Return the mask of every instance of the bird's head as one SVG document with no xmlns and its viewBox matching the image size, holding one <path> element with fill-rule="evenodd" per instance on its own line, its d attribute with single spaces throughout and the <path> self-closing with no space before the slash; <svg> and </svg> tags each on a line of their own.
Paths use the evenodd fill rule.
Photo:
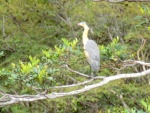
<svg viewBox="0 0 150 113">
<path fill-rule="evenodd" d="M 89 28 L 88 27 L 86 22 L 81 22 L 76 25 L 81 26 L 85 28 L 85 27 Z"/>
</svg>

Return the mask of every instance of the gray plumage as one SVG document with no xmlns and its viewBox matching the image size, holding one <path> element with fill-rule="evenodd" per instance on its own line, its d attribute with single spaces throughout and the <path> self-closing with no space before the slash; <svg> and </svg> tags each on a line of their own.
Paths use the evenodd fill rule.
<svg viewBox="0 0 150 113">
<path fill-rule="evenodd" d="M 90 64 L 92 71 L 98 71 L 100 66 L 100 54 L 99 49 L 96 43 L 94 43 L 96 42 L 92 40 L 88 40 L 84 46 L 84 51 L 85 51 L 89 54 L 87 55 L 86 56 L 86 57 L 88 61 L 89 65 Z"/>
</svg>

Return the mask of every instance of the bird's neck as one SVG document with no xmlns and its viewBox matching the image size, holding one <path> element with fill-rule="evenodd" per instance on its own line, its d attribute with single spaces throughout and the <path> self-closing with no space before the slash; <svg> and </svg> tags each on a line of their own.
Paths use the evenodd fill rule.
<svg viewBox="0 0 150 113">
<path fill-rule="evenodd" d="M 88 33 L 89 29 L 86 25 L 86 27 L 84 27 L 83 38 L 83 44 L 85 45 L 88 39 Z"/>
</svg>

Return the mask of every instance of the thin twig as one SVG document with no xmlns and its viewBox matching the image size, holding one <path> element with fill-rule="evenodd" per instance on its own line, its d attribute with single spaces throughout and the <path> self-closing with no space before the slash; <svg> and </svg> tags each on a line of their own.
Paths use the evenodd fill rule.
<svg viewBox="0 0 150 113">
<path fill-rule="evenodd" d="M 95 79 L 104 79 L 105 77 L 106 76 L 102 76 L 92 77 L 86 74 L 81 73 L 77 71 L 71 69 L 71 67 L 70 69 L 66 63 L 65 66 L 65 67 L 72 72 L 76 73 L 82 76 Z"/>
<path fill-rule="evenodd" d="M 72 72 L 76 73 L 82 76 L 87 77 L 89 78 L 90 76 L 86 74 L 81 73 L 77 71 L 73 70 L 70 68 L 69 68 L 67 64 L 63 65 L 69 70 Z"/>
<path fill-rule="evenodd" d="M 108 90 L 117 96 L 121 101 L 123 106 L 124 106 L 124 108 L 130 111 L 131 111 L 129 107 L 125 102 L 123 98 L 123 95 L 122 94 L 118 94 L 113 90 Z"/>
<path fill-rule="evenodd" d="M 132 65 L 138 64 L 150 67 L 150 63 L 148 63 L 141 61 L 129 60 L 125 60 L 127 61 L 123 61 L 121 62 L 127 63 L 131 65 L 134 64 Z"/>
<path fill-rule="evenodd" d="M 3 24 L 2 29 L 3 37 L 7 36 L 6 35 L 5 30 L 5 18 L 3 14 Z"/>
<path fill-rule="evenodd" d="M 142 42 L 140 47 L 137 52 L 137 56 L 138 60 L 142 60 L 140 58 L 140 51 L 144 48 L 146 41 L 142 36 Z M 141 35 L 140 34 L 140 36 L 141 36 Z"/>
</svg>

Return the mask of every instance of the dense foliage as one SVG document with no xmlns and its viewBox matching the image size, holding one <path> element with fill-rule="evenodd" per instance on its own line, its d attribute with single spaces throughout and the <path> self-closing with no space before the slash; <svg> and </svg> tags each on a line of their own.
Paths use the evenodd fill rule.
<svg viewBox="0 0 150 113">
<path fill-rule="evenodd" d="M 53 89 L 54 86 L 58 86 L 76 83 L 87 80 L 87 79 L 69 71 L 65 66 L 66 64 L 73 69 L 83 73 L 90 74 L 90 68 L 87 63 L 83 52 L 81 38 L 82 29 L 78 28 L 77 23 L 81 21 L 85 21 L 93 28 L 94 34 L 90 33 L 89 36 L 98 43 L 101 55 L 101 69 L 97 76 L 110 76 L 119 73 L 128 73 L 139 72 L 146 69 L 146 67 L 138 66 L 134 66 L 122 68 L 124 60 L 132 59 L 135 60 L 141 60 L 146 62 L 150 62 L 150 47 L 149 43 L 150 39 L 150 7 L 149 9 L 150 3 L 130 3 L 126 2 L 114 4 L 103 2 L 98 3 L 87 0 L 83 1 L 79 0 L 5 0 L 0 0 L 0 25 L 2 29 L 0 31 L 0 59 L 1 63 L 0 74 L 0 89 L 11 94 L 35 94 L 44 91 L 44 89 L 48 89 L 48 93 L 54 92 L 71 91 L 79 87 L 75 87 L 71 89 Z M 32 102 L 25 102 L 0 108 L 0 112 L 5 113 L 7 112 L 12 113 L 39 113 L 43 112 L 48 113 L 54 112 L 55 113 L 121 113 L 146 113 L 150 112 L 150 90 L 149 86 L 150 80 L 149 76 L 141 78 L 133 79 L 117 80 L 99 88 L 77 95 L 55 99 L 53 100 L 47 99 L 47 100 Z M 122 95 L 123 97 L 123 101 L 121 100 L 118 95 Z M 122 102 L 124 101 L 127 106 L 126 108 Z"/>
</svg>

